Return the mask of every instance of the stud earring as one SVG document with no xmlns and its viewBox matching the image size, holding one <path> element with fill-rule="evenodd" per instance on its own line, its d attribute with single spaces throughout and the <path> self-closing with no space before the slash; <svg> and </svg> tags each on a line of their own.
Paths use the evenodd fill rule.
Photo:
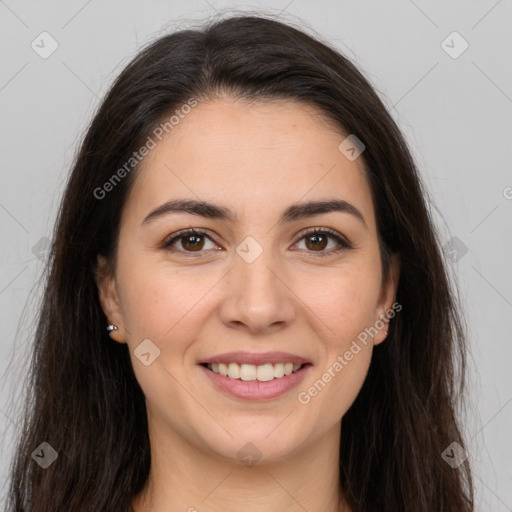
<svg viewBox="0 0 512 512">
<path fill-rule="evenodd" d="M 106 328 L 109 333 L 113 331 L 118 329 L 118 327 L 112 324 L 111 324 L 106 327 L 108 328 Z"/>
</svg>

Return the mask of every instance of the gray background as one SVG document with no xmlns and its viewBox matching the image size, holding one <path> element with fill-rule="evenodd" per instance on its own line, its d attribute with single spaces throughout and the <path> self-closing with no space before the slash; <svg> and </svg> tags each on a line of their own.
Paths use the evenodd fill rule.
<svg viewBox="0 0 512 512">
<path fill-rule="evenodd" d="M 31 1 L 0 0 L 0 59 L 1 157 L 0 220 L 1 234 L 0 269 L 0 333 L 2 389 L 0 395 L 0 483 L 5 483 L 17 426 L 16 407 L 22 395 L 21 383 L 38 304 L 47 238 L 51 238 L 58 202 L 78 143 L 94 111 L 110 84 L 139 48 L 157 36 L 218 13 L 262 10 L 285 21 L 305 22 L 307 30 L 333 43 L 359 66 L 379 92 L 408 139 L 430 194 L 434 216 L 450 260 L 450 267 L 459 287 L 470 335 L 468 410 L 463 421 L 477 489 L 477 511 L 512 511 L 512 345 L 509 337 L 512 312 L 512 273 L 510 269 L 512 242 L 512 175 L 510 171 L 512 92 L 512 0 L 458 1 L 326 1 L 289 0 L 243 4 L 217 0 L 179 1 Z M 46 30 L 59 44 L 55 52 L 45 59 L 33 50 L 30 43 L 42 45 L 40 34 Z M 460 56 L 462 41 L 447 36 L 456 30 L 470 46 Z"/>
</svg>

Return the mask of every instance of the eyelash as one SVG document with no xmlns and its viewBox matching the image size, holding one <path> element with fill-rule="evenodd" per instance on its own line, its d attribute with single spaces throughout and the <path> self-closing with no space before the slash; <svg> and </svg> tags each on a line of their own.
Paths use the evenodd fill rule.
<svg viewBox="0 0 512 512">
<path fill-rule="evenodd" d="M 341 236 L 335 231 L 329 228 L 312 228 L 301 234 L 300 238 L 296 241 L 294 245 L 301 241 L 304 238 L 314 235 L 327 235 L 338 243 L 339 247 L 333 250 L 327 251 L 308 251 L 316 254 L 307 256 L 314 258 L 321 257 L 325 257 L 330 255 L 337 254 L 343 250 L 352 249 L 353 245 Z M 177 250 L 171 247 L 175 241 L 176 241 L 187 236 L 199 235 L 204 236 L 215 243 L 213 239 L 204 230 L 197 228 L 191 228 L 180 231 L 168 238 L 161 244 L 161 248 L 173 252 L 180 252 L 188 254 L 194 254 L 196 251 L 191 251 Z M 197 255 L 205 251 L 197 251 Z M 191 256 L 194 257 L 202 257 L 200 256 Z"/>
</svg>

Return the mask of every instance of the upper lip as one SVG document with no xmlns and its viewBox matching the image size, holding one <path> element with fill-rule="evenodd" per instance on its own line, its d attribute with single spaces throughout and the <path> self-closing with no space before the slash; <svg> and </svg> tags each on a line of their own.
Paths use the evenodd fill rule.
<svg viewBox="0 0 512 512">
<path fill-rule="evenodd" d="M 222 354 L 210 357 L 200 362 L 200 364 L 227 363 L 250 364 L 258 366 L 258 365 L 282 363 L 304 364 L 309 362 L 308 360 L 300 356 L 284 352 L 275 352 L 255 353 L 239 351 Z"/>
</svg>

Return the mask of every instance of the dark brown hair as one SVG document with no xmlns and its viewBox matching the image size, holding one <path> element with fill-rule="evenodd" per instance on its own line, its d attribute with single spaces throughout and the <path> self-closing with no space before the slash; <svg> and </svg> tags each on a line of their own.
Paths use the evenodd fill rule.
<svg viewBox="0 0 512 512">
<path fill-rule="evenodd" d="M 59 209 L 46 274 L 45 290 L 36 329 L 22 431 L 13 461 L 8 510 L 39 512 L 117 511 L 128 510 L 132 497 L 144 487 L 150 467 L 150 452 L 144 396 L 133 373 L 127 345 L 113 342 L 105 330 L 106 323 L 93 274 L 98 254 L 104 254 L 115 267 L 121 211 L 139 166 L 118 181 L 104 200 L 95 195 L 144 143 L 158 125 L 192 97 L 205 102 L 222 94 L 245 100 L 294 100 L 312 105 L 346 134 L 355 134 L 365 144 L 363 158 L 374 201 L 385 278 L 388 274 L 391 253 L 400 254 L 401 272 L 396 298 L 403 310 L 390 321 L 388 340 L 374 348 L 370 369 L 360 393 L 343 418 L 340 455 L 340 488 L 354 512 L 468 512 L 473 510 L 473 486 L 468 461 L 455 470 L 442 459 L 442 452 L 454 441 L 465 447 L 455 409 L 463 395 L 466 349 L 462 315 L 451 287 L 424 189 L 405 140 L 371 85 L 348 59 L 322 41 L 288 24 L 260 16 L 234 16 L 208 24 L 200 30 L 183 30 L 159 38 L 140 52 L 119 75 L 94 116 L 79 150 Z M 30 456 L 40 442 L 48 442 L 60 455 L 50 468 L 42 470 Z"/>
</svg>

